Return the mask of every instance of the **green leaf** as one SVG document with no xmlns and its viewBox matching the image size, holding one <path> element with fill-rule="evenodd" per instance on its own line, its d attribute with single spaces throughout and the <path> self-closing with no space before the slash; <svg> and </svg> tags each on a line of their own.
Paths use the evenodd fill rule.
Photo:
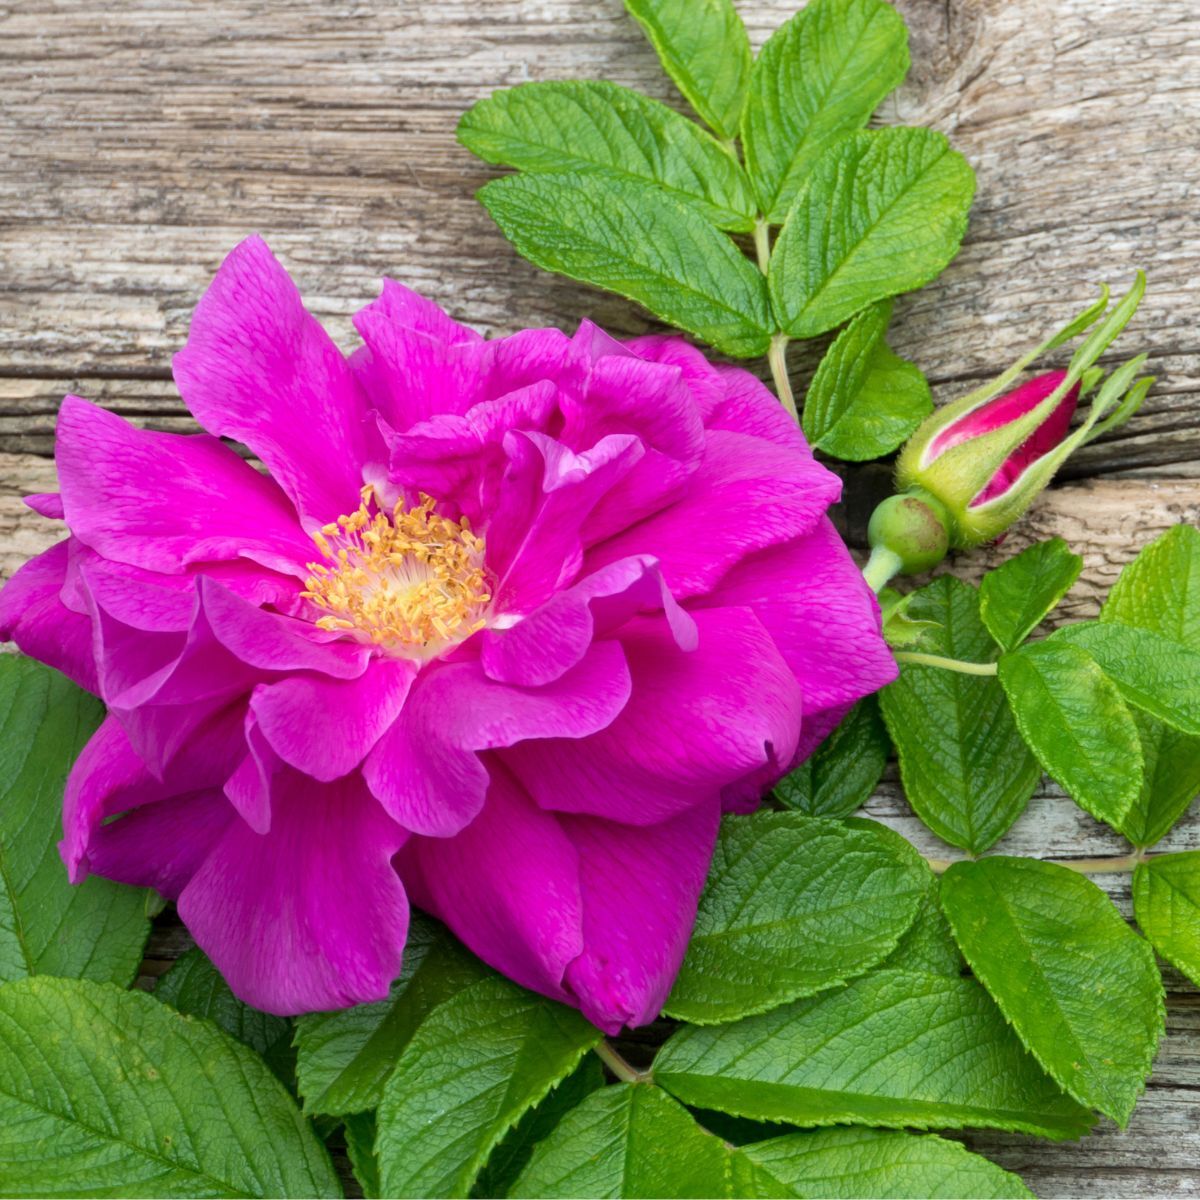
<svg viewBox="0 0 1200 1200">
<path fill-rule="evenodd" d="M 1195 983 L 1200 985 L 1200 850 L 1160 855 L 1138 864 L 1133 877 L 1134 914 L 1139 925 L 1160 955 Z"/>
<path fill-rule="evenodd" d="M 561 1122 L 556 1131 L 536 1148 L 528 1166 L 517 1181 L 512 1194 L 529 1198 L 579 1196 L 602 1198 L 639 1197 L 703 1198 L 727 1195 L 728 1160 L 723 1141 L 701 1129 L 680 1105 L 653 1085 L 621 1083 L 596 1091 Z"/>
<path fill-rule="evenodd" d="M 657 186 L 721 229 L 749 232 L 754 228 L 756 208 L 748 179 L 734 156 L 697 125 L 665 105 L 629 89 L 604 81 L 533 82 L 495 93 L 473 106 L 461 119 L 456 132 L 460 142 L 484 160 L 533 172 L 598 171 Z"/>
<path fill-rule="evenodd" d="M 1156 633 L 1109 621 L 1082 622 L 1061 628 L 1052 635 L 1052 640 L 1080 647 L 1088 653 L 1115 684 L 1128 704 L 1189 735 L 1200 735 L 1200 653 Z"/>
<path fill-rule="evenodd" d="M 1122 572 L 1104 604 L 1101 619 L 1149 630 L 1200 652 L 1200 530 L 1183 524 L 1173 527 L 1143 550 Z"/>
<path fill-rule="evenodd" d="M 689 208 L 652 186 L 620 178 L 564 172 L 544 175 L 514 175 L 490 181 L 479 193 L 479 198 L 518 252 L 537 266 L 612 291 L 641 304 L 657 317 L 693 334 L 732 357 L 756 357 L 766 353 L 772 331 L 763 276 L 726 236 Z"/>
<path fill-rule="evenodd" d="M 1140 552 L 1124 569 L 1105 602 L 1099 618 L 1158 633 L 1195 650 L 1200 650 L 1200 531 L 1188 525 L 1176 525 Z M 1165 836 L 1200 790 L 1200 737 L 1185 735 L 1143 712 L 1134 712 L 1145 764 L 1143 787 L 1135 804 L 1117 829 L 1137 846 L 1150 846 Z"/>
<path fill-rule="evenodd" d="M 899 756 L 902 785 L 913 810 L 943 841 L 979 854 L 1001 837 L 1024 810 L 1041 776 L 1036 762 L 1022 742 L 997 679 L 905 663 L 898 680 L 879 692 L 881 710 Z M 935 622 L 938 627 L 927 632 L 922 648 L 960 660 L 982 662 L 994 659 L 997 649 L 979 617 L 979 596 L 969 584 L 945 575 L 915 593 L 907 612 L 914 618 Z"/>
<path fill-rule="evenodd" d="M 891 746 L 873 697 L 868 697 L 858 703 L 808 759 L 775 785 L 774 792 L 779 801 L 789 808 L 813 817 L 843 817 L 851 815 L 870 798 L 884 770 Z"/>
<path fill-rule="evenodd" d="M 1068 792 L 1078 804 L 1098 819 L 1114 824 L 1121 822 L 1137 799 L 1143 783 L 1142 756 L 1135 721 L 1116 686 L 1087 652 L 1066 642 L 1054 639 L 1025 645 L 999 659 L 999 678 L 1009 700 L 1019 730 L 1047 773 Z"/>
<path fill-rule="evenodd" d="M 63 788 L 70 767 L 104 715 L 101 703 L 55 672 L 30 659 L 8 654 L 0 656 L 0 982 L 41 974 L 129 984 L 135 978 L 149 930 L 145 892 L 94 877 L 73 888 L 56 846 L 61 835 Z"/>
<path fill-rule="evenodd" d="M 1022 643 L 1060 601 L 1078 578 L 1083 566 L 1082 558 L 1070 551 L 1062 537 L 1032 545 L 985 576 L 980 585 L 980 616 L 1002 650 L 1012 650 Z"/>
<path fill-rule="evenodd" d="M 605 1086 L 605 1074 L 597 1055 L 587 1054 L 574 1072 L 556 1086 L 539 1104 L 527 1111 L 492 1152 L 471 1193 L 475 1197 L 506 1196 L 530 1159 L 535 1146 L 551 1135 L 566 1115 L 593 1093 Z"/>
<path fill-rule="evenodd" d="M 670 1016 L 700 1024 L 728 1021 L 842 984 L 884 960 L 913 922 L 921 898 L 930 890 L 931 876 L 921 857 L 902 837 L 871 821 L 838 822 L 764 810 L 751 816 L 731 816 L 724 821 L 687 953 L 665 1008 Z"/>
<path fill-rule="evenodd" d="M 809 338 L 832 329 L 872 302 L 930 283 L 953 259 L 965 232 L 975 179 L 967 160 L 951 149 L 944 135 L 926 129 L 894 128 L 850 136 L 822 154 L 798 195 L 772 252 L 769 270 L 770 301 L 783 330 L 793 337 Z"/>
<path fill-rule="evenodd" d="M 724 139 L 733 139 L 737 134 L 753 62 L 747 32 L 731 0 L 626 0 L 626 9 L 640 23 L 670 77 L 700 117 Z"/>
<path fill-rule="evenodd" d="M 884 964 L 885 968 L 921 971 L 955 977 L 961 975 L 966 965 L 942 908 L 935 889 L 923 899 L 914 923 Z"/>
<path fill-rule="evenodd" d="M 295 1053 L 291 1045 L 292 1023 L 287 1019 L 255 1010 L 238 999 L 210 961 L 198 947 L 192 947 L 159 980 L 153 994 L 154 998 L 185 1014 L 210 1019 L 226 1032 L 258 1053 L 286 1086 L 295 1079 Z"/>
<path fill-rule="evenodd" d="M 954 1141 L 935 1136 L 856 1128 L 837 1128 L 796 1133 L 744 1146 L 731 1152 L 731 1196 L 786 1196 L 856 1200 L 905 1200 L 925 1200 L 967 1198 L 1024 1198 L 1032 1196 L 1019 1178 Z"/>
<path fill-rule="evenodd" d="M 417 913 L 412 915 L 401 972 L 385 1001 L 332 1012 L 306 1014 L 297 1019 L 295 1041 L 298 1052 L 297 1072 L 306 1112 L 339 1115 L 375 1108 L 382 1098 L 384 1083 L 421 1023 L 437 1005 L 472 984 L 492 976 L 492 972 L 457 942 L 442 926 Z"/>
<path fill-rule="evenodd" d="M 665 1044 L 654 1064 L 655 1081 L 686 1103 L 758 1119 L 812 1126 L 843 1124 L 924 1128 L 990 1127 L 1038 1134 L 1055 1139 L 1078 1137 L 1090 1127 L 1095 1117 L 1060 1091 L 1021 1045 L 988 995 L 975 980 L 912 971 L 884 970 L 860 978 L 845 987 L 724 1026 L 684 1026 Z"/>
<path fill-rule="evenodd" d="M 378 1158 L 375 1153 L 376 1119 L 374 1112 L 347 1114 L 343 1122 L 347 1153 L 354 1176 L 362 1190 L 365 1200 L 377 1200 L 383 1195 L 380 1183 Z"/>
<path fill-rule="evenodd" d="M 494 1146 L 522 1115 L 576 1068 L 581 1056 L 598 1041 L 601 1034 L 576 1011 L 522 989 L 498 977 L 482 980 L 445 1001 L 429 1015 L 410 1040 L 386 1084 L 379 1108 L 376 1145 L 384 1194 L 391 1196 L 465 1196 Z"/>
<path fill-rule="evenodd" d="M 941 901 L 968 963 L 1037 1060 L 1070 1095 L 1125 1125 L 1149 1073 L 1164 1021 L 1162 985 L 1150 946 L 1132 931 L 1101 889 L 1082 875 L 1059 865 L 1036 860 L 998 856 L 951 866 L 941 881 Z"/>
<path fill-rule="evenodd" d="M 881 609 L 883 637 L 890 647 L 912 647 L 924 643 L 928 635 L 941 628 L 939 621 L 916 619 L 909 615 L 909 610 L 920 594 L 916 592 L 902 594 L 889 587 L 885 587 L 880 590 L 878 597 Z"/>
<path fill-rule="evenodd" d="M 280 1082 L 250 1050 L 209 1023 L 180 1015 L 142 992 L 124 992 L 115 985 L 39 977 L 0 986 L 0 1192 L 6 1196 L 107 1195 L 131 1197 L 196 1196 L 339 1196 L 341 1192 L 329 1158 Z"/>
<path fill-rule="evenodd" d="M 746 158 L 758 191 L 761 208 L 776 225 L 784 220 L 795 196 L 825 149 L 846 135 L 862 128 L 881 100 L 903 81 L 909 65 L 906 26 L 897 11 L 882 0 L 812 0 L 797 14 L 775 32 L 762 48 L 751 74 L 749 104 L 742 124 Z"/>
<path fill-rule="evenodd" d="M 864 461 L 890 453 L 909 437 L 933 409 L 929 385 L 918 367 L 894 354 L 884 339 L 892 310 L 892 302 L 885 299 L 863 310 L 840 332 L 821 361 L 807 394 L 803 411 L 803 429 L 811 445 L 847 461 Z"/>
</svg>

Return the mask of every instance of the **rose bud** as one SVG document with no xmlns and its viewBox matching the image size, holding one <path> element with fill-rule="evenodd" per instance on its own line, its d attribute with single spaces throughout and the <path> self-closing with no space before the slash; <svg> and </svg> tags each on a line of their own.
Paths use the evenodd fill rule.
<svg viewBox="0 0 1200 1200">
<path fill-rule="evenodd" d="M 1091 394 L 1104 374 L 1093 364 L 1127 324 L 1144 292 L 1145 278 L 1140 272 L 1132 289 L 1079 347 L 1066 370 L 1049 371 L 1012 388 L 1019 374 L 1037 357 L 1069 340 L 1094 323 L 1107 306 L 1107 288 L 1101 300 L 990 383 L 934 412 L 911 437 L 898 458 L 896 482 L 902 494 L 883 502 L 873 516 L 867 533 L 874 553 L 867 574 L 874 587 L 897 573 L 915 574 L 934 566 L 948 549 L 968 549 L 1004 535 L 1050 481 L 1058 468 L 1075 449 L 1127 421 L 1137 410 L 1154 379 L 1135 377 L 1147 358 L 1143 354 L 1114 370 L 1098 389 L 1083 421 L 1071 428 L 1081 397 Z"/>
</svg>

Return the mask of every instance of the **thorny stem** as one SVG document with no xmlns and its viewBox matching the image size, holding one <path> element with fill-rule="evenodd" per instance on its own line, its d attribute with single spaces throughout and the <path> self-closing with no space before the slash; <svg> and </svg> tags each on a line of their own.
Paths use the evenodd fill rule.
<svg viewBox="0 0 1200 1200">
<path fill-rule="evenodd" d="M 777 333 L 771 339 L 768 356 L 777 393 L 785 408 L 795 420 L 799 421 L 798 411 L 788 376 L 786 362 L 786 347 L 789 339 L 782 333 Z"/>
<path fill-rule="evenodd" d="M 1144 850 L 1135 850 L 1132 854 L 1120 856 L 1077 859 L 1043 859 L 1039 860 L 1084 874 L 1103 874 L 1132 872 L 1137 866 L 1153 856 L 1147 855 Z M 942 874 L 957 861 L 972 861 L 925 858 L 933 873 Z"/>
<path fill-rule="evenodd" d="M 996 663 L 975 663 L 926 653 L 911 651 L 894 651 L 893 655 L 897 662 L 906 662 L 921 665 L 932 666 L 965 674 L 979 676 L 996 676 L 998 669 Z"/>
<path fill-rule="evenodd" d="M 862 572 L 865 580 L 874 592 L 878 593 L 901 569 L 903 562 L 899 555 L 885 546 L 880 545 L 873 548 L 867 563 Z"/>
<path fill-rule="evenodd" d="M 614 1076 L 623 1082 L 632 1084 L 653 1082 L 650 1071 L 641 1071 L 632 1066 L 607 1039 L 602 1038 L 593 1050 Z"/>
</svg>

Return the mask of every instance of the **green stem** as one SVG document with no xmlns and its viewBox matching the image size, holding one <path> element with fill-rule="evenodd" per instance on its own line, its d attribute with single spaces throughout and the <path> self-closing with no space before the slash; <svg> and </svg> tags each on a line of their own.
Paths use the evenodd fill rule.
<svg viewBox="0 0 1200 1200">
<path fill-rule="evenodd" d="M 757 262 L 760 271 L 765 276 L 768 270 L 771 249 L 770 242 L 769 223 L 760 216 L 756 221 L 754 229 L 754 240 Z"/>
<path fill-rule="evenodd" d="M 979 676 L 995 676 L 997 672 L 997 663 L 975 663 L 926 653 L 911 651 L 894 651 L 893 655 L 896 661 L 937 667 L 965 674 Z"/>
<path fill-rule="evenodd" d="M 873 591 L 877 593 L 902 569 L 903 561 L 897 553 L 881 544 L 873 548 L 867 563 L 862 570 L 864 578 Z"/>
<path fill-rule="evenodd" d="M 786 347 L 789 339 L 786 334 L 778 333 L 772 337 L 768 353 L 768 357 L 777 393 L 785 408 L 795 420 L 800 421 L 795 399 L 791 387 L 786 364 Z"/>
<path fill-rule="evenodd" d="M 641 1071 L 632 1066 L 607 1039 L 602 1039 L 593 1049 L 596 1054 L 615 1077 L 623 1082 L 631 1084 L 652 1082 L 652 1074 L 648 1071 Z"/>
</svg>

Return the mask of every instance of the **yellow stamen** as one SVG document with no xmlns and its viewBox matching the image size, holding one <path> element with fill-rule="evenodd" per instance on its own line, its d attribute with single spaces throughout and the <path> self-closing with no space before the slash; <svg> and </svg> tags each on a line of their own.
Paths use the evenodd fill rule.
<svg viewBox="0 0 1200 1200">
<path fill-rule="evenodd" d="M 373 488 L 366 486 L 358 510 L 314 532 L 312 537 L 325 562 L 308 563 L 309 575 L 303 595 L 326 614 L 315 622 L 323 629 L 349 632 L 407 658 L 426 662 L 484 627 L 491 595 L 484 560 L 484 540 L 473 533 L 466 517 L 456 522 L 434 513 L 435 501 L 422 493 L 419 506 L 407 509 L 400 500 L 390 514 L 374 507 Z"/>
</svg>

